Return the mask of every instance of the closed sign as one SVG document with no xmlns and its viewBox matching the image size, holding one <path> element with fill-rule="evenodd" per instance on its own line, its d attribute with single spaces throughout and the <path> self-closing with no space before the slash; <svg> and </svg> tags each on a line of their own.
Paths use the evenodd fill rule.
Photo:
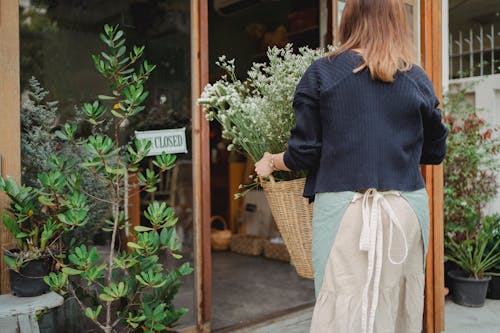
<svg viewBox="0 0 500 333">
<path fill-rule="evenodd" d="M 187 148 L 185 131 L 186 129 L 184 126 L 183 128 L 175 129 L 156 130 L 150 131 L 135 131 L 136 138 L 140 140 L 149 140 L 151 143 L 151 148 L 147 156 L 153 156 L 162 154 L 164 152 L 168 154 L 187 153 Z"/>
</svg>

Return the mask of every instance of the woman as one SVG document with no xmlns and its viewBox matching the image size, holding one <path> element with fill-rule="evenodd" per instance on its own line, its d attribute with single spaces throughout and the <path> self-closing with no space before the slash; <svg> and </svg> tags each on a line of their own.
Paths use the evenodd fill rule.
<svg viewBox="0 0 500 333">
<path fill-rule="evenodd" d="M 266 155 L 256 165 L 257 175 L 266 177 L 276 170 L 309 170 L 303 195 L 314 201 L 313 220 L 313 265 L 315 273 L 316 302 L 310 333 L 343 333 L 370 332 L 420 333 L 422 329 L 425 257 L 428 243 L 429 225 L 428 198 L 419 164 L 440 164 L 445 157 L 447 130 L 443 124 L 432 84 L 422 68 L 415 64 L 415 56 L 403 0 L 347 0 L 339 30 L 341 46 L 337 51 L 312 63 L 301 79 L 296 89 L 293 104 L 296 115 L 296 126 L 291 132 L 286 152 Z"/>
</svg>

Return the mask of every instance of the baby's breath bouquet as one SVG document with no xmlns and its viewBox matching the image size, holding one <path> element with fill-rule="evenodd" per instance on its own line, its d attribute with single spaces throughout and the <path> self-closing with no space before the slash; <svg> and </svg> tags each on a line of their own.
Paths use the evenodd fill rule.
<svg viewBox="0 0 500 333">
<path fill-rule="evenodd" d="M 197 103 L 203 106 L 208 121 L 217 120 L 223 127 L 222 137 L 231 141 L 227 149 L 245 153 L 255 162 L 261 159 L 265 152 L 276 153 L 282 152 L 286 149 L 290 131 L 295 126 L 295 115 L 292 105 L 295 89 L 301 77 L 312 62 L 326 53 L 322 50 L 303 47 L 294 53 L 292 45 L 288 44 L 283 48 L 273 47 L 268 49 L 267 54 L 269 61 L 265 63 L 254 63 L 248 73 L 248 77 L 243 81 L 236 77 L 234 59 L 228 60 L 225 56 L 221 56 L 216 64 L 225 70 L 226 74 L 213 84 L 207 84 Z M 276 178 L 286 180 L 304 177 L 304 173 L 280 173 Z"/>
</svg>

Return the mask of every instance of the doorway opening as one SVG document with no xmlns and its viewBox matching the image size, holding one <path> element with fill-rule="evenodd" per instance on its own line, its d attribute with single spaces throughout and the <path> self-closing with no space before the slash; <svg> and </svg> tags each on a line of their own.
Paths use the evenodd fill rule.
<svg viewBox="0 0 500 333">
<path fill-rule="evenodd" d="M 232 236 L 228 250 L 223 251 L 212 249 L 212 312 L 211 329 L 217 332 L 230 332 L 240 327 L 314 304 L 314 284 L 312 280 L 299 277 L 289 260 L 288 253 L 272 217 L 262 190 L 252 190 L 244 198 L 234 199 L 234 194 L 238 192 L 238 185 L 246 183 L 253 171 L 253 161 L 236 152 L 227 152 L 228 141 L 222 138 L 222 130 L 218 123 L 210 124 L 212 229 L 230 229 Z M 237 78 L 243 80 L 254 62 L 267 62 L 266 51 L 271 46 L 283 47 L 290 42 L 295 50 L 303 46 L 314 48 L 323 47 L 329 43 L 327 30 L 328 18 L 327 1 L 316 0 L 268 1 L 226 1 L 212 0 L 208 2 L 209 80 L 212 84 L 223 75 L 223 70 L 216 65 L 218 58 L 223 55 L 228 59 L 235 59 Z"/>
</svg>

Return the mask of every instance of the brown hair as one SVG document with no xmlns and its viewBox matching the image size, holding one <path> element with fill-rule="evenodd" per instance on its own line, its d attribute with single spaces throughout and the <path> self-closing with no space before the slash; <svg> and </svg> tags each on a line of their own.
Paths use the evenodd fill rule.
<svg viewBox="0 0 500 333">
<path fill-rule="evenodd" d="M 407 16 L 404 0 L 347 0 L 342 16 L 339 29 L 340 48 L 332 52 L 328 56 L 334 56 L 350 49 L 359 49 L 364 61 L 362 65 L 353 71 L 358 72 L 367 67 L 372 78 L 388 82 L 392 82 L 397 71 L 408 71 L 415 62 L 416 54 L 411 35 L 411 31 L 407 21 Z"/>
</svg>

